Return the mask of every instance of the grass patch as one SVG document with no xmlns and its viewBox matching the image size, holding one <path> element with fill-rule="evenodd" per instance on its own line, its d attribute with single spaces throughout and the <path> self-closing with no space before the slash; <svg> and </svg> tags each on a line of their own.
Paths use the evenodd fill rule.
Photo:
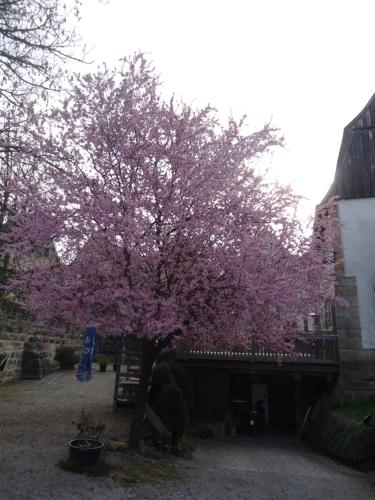
<svg viewBox="0 0 375 500">
<path fill-rule="evenodd" d="M 107 463 L 104 457 L 100 457 L 100 458 L 96 464 L 89 466 L 81 466 L 73 462 L 69 459 L 64 460 L 60 460 L 57 465 L 61 469 L 69 472 L 83 474 L 91 476 L 99 477 L 108 476 L 112 474 L 117 468 Z"/>
<path fill-rule="evenodd" d="M 117 470 L 115 476 L 122 484 L 127 485 L 138 483 L 158 482 L 164 480 L 181 480 L 181 475 L 174 465 L 174 464 L 161 459 L 156 460 L 146 459 L 143 457 L 137 457 L 133 455 Z"/>
<path fill-rule="evenodd" d="M 375 424 L 375 399 L 370 399 L 370 400 L 360 403 L 345 406 L 335 409 L 334 412 L 338 415 L 356 422 L 361 422 L 364 417 L 370 414 L 372 417 L 371 423 Z"/>
<path fill-rule="evenodd" d="M 187 459 L 192 459 L 193 457 L 193 453 L 197 446 L 196 440 L 190 435 L 188 434 L 184 434 L 179 444 L 178 449 L 178 456 Z"/>
</svg>

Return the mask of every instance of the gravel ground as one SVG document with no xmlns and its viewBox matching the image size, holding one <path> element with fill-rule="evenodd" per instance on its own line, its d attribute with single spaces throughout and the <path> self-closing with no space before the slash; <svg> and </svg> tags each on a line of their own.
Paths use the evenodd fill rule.
<svg viewBox="0 0 375 500">
<path fill-rule="evenodd" d="M 290 438 L 277 436 L 269 438 L 242 438 L 204 441 L 199 443 L 193 461 L 177 460 L 177 466 L 181 471 L 184 480 L 124 487 L 109 478 L 93 478 L 64 471 L 56 466 L 60 459 L 68 457 L 66 443 L 75 434 L 71 421 L 77 419 L 83 407 L 108 425 L 103 439 L 125 439 L 127 432 L 127 419 L 121 414 L 113 414 L 111 408 L 114 372 L 94 373 L 94 380 L 87 384 L 77 383 L 74 372 L 57 372 L 40 381 L 22 381 L 0 388 L 0 500 L 67 500 L 154 499 L 186 499 L 319 500 L 375 500 L 375 479 L 373 475 L 360 473 L 293 443 Z"/>
</svg>

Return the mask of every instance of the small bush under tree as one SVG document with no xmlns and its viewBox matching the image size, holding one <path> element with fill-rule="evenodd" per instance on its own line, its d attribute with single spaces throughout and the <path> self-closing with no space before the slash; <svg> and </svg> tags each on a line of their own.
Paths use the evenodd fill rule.
<svg viewBox="0 0 375 500">
<path fill-rule="evenodd" d="M 171 383 L 165 385 L 156 400 L 154 406 L 155 411 L 160 417 L 167 428 L 171 431 L 172 437 L 171 441 L 172 447 L 172 452 L 175 453 L 178 451 L 178 442 L 182 437 L 187 427 L 188 421 L 188 410 L 186 402 L 183 397 L 181 389 L 175 384 Z"/>
</svg>

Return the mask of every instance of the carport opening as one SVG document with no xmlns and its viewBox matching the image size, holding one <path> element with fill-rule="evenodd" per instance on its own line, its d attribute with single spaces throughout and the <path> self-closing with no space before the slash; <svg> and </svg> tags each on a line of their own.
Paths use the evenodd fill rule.
<svg viewBox="0 0 375 500">
<path fill-rule="evenodd" d="M 207 435 L 207 431 L 212 431 L 213 436 L 235 435 L 243 433 L 250 433 L 249 424 L 251 420 L 250 411 L 262 408 L 265 423 L 264 430 L 260 429 L 264 435 L 286 433 L 296 435 L 301 426 L 307 411 L 309 407 L 313 409 L 321 397 L 331 389 L 333 380 L 332 375 L 324 373 L 308 374 L 304 373 L 275 371 L 266 373 L 223 369 L 219 368 L 198 367 L 191 373 L 192 391 L 190 403 L 191 427 L 199 435 Z"/>
<path fill-rule="evenodd" d="M 329 389 L 330 385 L 325 376 L 319 376 L 277 373 L 271 374 L 231 373 L 230 378 L 228 403 L 230 420 L 236 424 L 236 432 L 244 433 L 249 432 L 250 411 L 260 409 L 264 416 L 265 426 L 261 425 L 261 430 L 265 432 L 296 432 L 302 424 L 305 415 L 309 407 L 313 408 L 317 402 L 325 393 Z"/>
</svg>

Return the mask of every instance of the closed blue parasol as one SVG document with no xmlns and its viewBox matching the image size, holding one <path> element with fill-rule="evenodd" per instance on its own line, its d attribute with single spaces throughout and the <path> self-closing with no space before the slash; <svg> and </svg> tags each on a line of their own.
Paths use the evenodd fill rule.
<svg viewBox="0 0 375 500">
<path fill-rule="evenodd" d="M 95 355 L 95 350 L 96 328 L 94 327 L 88 327 L 85 331 L 84 343 L 83 350 L 77 371 L 76 375 L 78 380 L 82 382 L 86 381 L 90 381 L 92 377 L 92 365 L 93 359 Z"/>
</svg>

